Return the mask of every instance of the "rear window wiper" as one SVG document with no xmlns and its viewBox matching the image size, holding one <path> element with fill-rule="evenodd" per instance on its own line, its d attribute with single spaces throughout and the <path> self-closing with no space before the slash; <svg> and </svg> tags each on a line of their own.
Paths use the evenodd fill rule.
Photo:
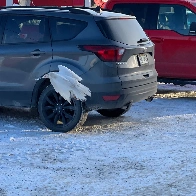
<svg viewBox="0 0 196 196">
<path fill-rule="evenodd" d="M 143 38 L 138 41 L 137 42 L 138 44 L 144 42 L 148 41 L 148 39 L 147 38 Z"/>
</svg>

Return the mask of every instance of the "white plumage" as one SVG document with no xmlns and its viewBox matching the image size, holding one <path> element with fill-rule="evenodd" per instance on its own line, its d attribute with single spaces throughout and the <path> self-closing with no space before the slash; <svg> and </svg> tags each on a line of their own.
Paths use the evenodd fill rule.
<svg viewBox="0 0 196 196">
<path fill-rule="evenodd" d="M 83 101 L 87 100 L 85 96 L 91 96 L 91 91 L 85 86 L 78 82 L 82 80 L 83 79 L 66 67 L 59 65 L 58 68 L 59 68 L 59 72 L 51 72 L 47 74 L 56 92 L 58 93 L 66 100 L 70 103 L 71 102 L 71 98 L 75 98 L 79 100 Z"/>
</svg>

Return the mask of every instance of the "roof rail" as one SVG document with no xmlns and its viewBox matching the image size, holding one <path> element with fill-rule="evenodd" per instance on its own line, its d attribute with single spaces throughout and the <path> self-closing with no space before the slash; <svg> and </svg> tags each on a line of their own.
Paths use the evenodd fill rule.
<svg viewBox="0 0 196 196">
<path fill-rule="evenodd" d="M 85 13 L 89 15 L 91 14 L 87 11 L 84 10 L 91 10 L 96 12 L 99 13 L 102 11 L 106 11 L 111 12 L 113 11 L 106 9 L 102 9 L 102 8 L 98 6 L 94 8 L 90 7 L 61 7 L 58 9 L 63 9 L 70 10 L 72 12 L 76 13 L 79 12 L 77 13 L 87 12 Z"/>
<path fill-rule="evenodd" d="M 59 7 L 59 10 L 69 10 L 71 13 L 80 14 L 92 15 L 82 7 Z"/>
<path fill-rule="evenodd" d="M 57 6 L 2 6 L 0 7 L 5 9 L 8 8 L 14 8 L 12 9 L 17 8 L 60 8 Z"/>
</svg>

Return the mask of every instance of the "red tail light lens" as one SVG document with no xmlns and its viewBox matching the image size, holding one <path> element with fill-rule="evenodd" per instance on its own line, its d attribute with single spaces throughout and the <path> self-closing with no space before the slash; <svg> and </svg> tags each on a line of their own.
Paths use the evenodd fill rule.
<svg viewBox="0 0 196 196">
<path fill-rule="evenodd" d="M 112 95 L 110 96 L 103 96 L 104 101 L 115 101 L 119 99 L 120 97 L 120 95 Z"/>
<path fill-rule="evenodd" d="M 95 53 L 102 61 L 111 62 L 117 62 L 121 61 L 122 58 L 125 51 L 125 49 L 124 48 L 120 48 L 113 46 L 105 46 L 89 45 L 84 45 L 86 46 L 81 47 L 85 50 Z"/>
</svg>

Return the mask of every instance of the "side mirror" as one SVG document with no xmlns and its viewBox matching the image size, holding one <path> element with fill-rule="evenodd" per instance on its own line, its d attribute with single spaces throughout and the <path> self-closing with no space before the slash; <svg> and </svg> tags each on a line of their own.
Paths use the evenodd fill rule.
<svg viewBox="0 0 196 196">
<path fill-rule="evenodd" d="M 189 34 L 190 35 L 196 35 L 196 22 L 192 22 L 190 25 Z"/>
</svg>

